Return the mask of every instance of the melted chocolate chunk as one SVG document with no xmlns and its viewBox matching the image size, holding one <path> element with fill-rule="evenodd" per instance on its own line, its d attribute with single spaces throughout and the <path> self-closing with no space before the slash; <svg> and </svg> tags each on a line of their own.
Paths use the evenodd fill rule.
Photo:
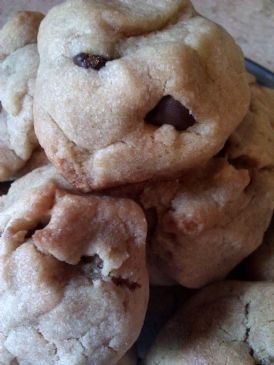
<svg viewBox="0 0 274 365">
<path fill-rule="evenodd" d="M 86 53 L 80 53 L 74 57 L 73 60 L 74 64 L 80 67 L 87 69 L 91 68 L 97 70 L 98 70 L 104 66 L 105 66 L 106 62 L 110 61 L 110 59 L 100 55 L 93 55 Z"/>
<path fill-rule="evenodd" d="M 145 122 L 158 126 L 163 126 L 161 125 L 168 124 L 174 126 L 177 130 L 182 131 L 186 130 L 191 126 L 195 124 L 196 122 L 192 115 L 190 114 L 189 110 L 171 96 L 169 95 L 163 97 L 157 105 L 147 114 L 145 118 Z"/>
</svg>

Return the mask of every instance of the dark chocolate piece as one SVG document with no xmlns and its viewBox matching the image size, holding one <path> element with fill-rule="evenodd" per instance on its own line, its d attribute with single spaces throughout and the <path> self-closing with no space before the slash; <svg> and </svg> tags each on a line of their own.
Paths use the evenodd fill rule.
<svg viewBox="0 0 274 365">
<path fill-rule="evenodd" d="M 147 114 L 145 118 L 145 122 L 158 126 L 163 126 L 161 125 L 168 124 L 174 126 L 177 130 L 182 131 L 187 129 L 196 123 L 194 117 L 190 114 L 189 110 L 171 96 L 169 95 L 163 97 L 155 107 Z"/>
</svg>

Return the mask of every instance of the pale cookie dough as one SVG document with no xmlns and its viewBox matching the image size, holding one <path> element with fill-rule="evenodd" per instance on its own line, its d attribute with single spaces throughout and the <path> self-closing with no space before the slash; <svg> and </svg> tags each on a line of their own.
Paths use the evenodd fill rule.
<svg viewBox="0 0 274 365">
<path fill-rule="evenodd" d="M 202 364 L 213 365 L 272 365 L 274 360 L 274 285 L 270 283 L 258 283 L 230 281 L 214 284 L 200 291 L 186 303 L 175 317 L 171 319 L 161 332 L 146 357 L 145 365 L 198 365 Z"/>
<path fill-rule="evenodd" d="M 11 176 L 25 164 L 38 144 L 34 131 L 33 124 L 33 102 L 34 84 L 39 62 L 39 57 L 37 49 L 36 42 L 39 24 L 43 17 L 41 13 L 25 12 L 19 12 L 7 22 L 0 32 L 0 110 L 0 181 L 8 180 Z"/>
<path fill-rule="evenodd" d="M 150 243 L 148 249 L 153 265 L 157 265 L 159 270 L 182 285 L 191 288 L 198 288 L 212 282 L 223 278 L 239 263 L 259 246 L 262 242 L 264 233 L 269 225 L 274 207 L 274 170 L 267 170 L 255 171 L 251 174 L 247 169 L 237 169 L 224 160 L 215 158 L 211 160 L 205 168 L 187 174 L 180 179 L 164 182 L 147 184 L 139 199 L 148 216 L 154 215 L 154 219 L 148 219 L 149 227 L 149 233 L 152 229 Z M 159 281 L 163 280 L 160 276 Z"/>
<path fill-rule="evenodd" d="M 38 45 L 41 62 L 39 67 L 35 100 L 35 129 L 39 140 L 49 158 L 73 185 L 86 191 L 142 181 L 161 176 L 167 176 L 198 165 L 208 160 L 221 149 L 225 141 L 242 120 L 248 109 L 250 95 L 241 51 L 230 36 L 220 27 L 197 14 L 188 0 L 135 1 L 131 0 L 101 1 L 92 0 L 88 1 L 71 0 L 52 9 L 40 25 Z"/>
<path fill-rule="evenodd" d="M 145 263 L 146 222 L 142 210 L 131 200 L 105 197 L 77 195 L 51 165 L 36 170 L 13 183 L 7 195 L 0 198 L 0 357 L 0 365 L 13 365 L 15 360 L 21 365 L 115 365 L 137 339 L 143 323 L 148 299 L 148 278 Z"/>
<path fill-rule="evenodd" d="M 267 281 L 274 281 L 274 220 L 272 220 L 272 223 L 269 228 L 265 235 L 263 243 L 247 260 L 245 263 L 245 269 L 247 276 L 250 280 Z"/>
</svg>

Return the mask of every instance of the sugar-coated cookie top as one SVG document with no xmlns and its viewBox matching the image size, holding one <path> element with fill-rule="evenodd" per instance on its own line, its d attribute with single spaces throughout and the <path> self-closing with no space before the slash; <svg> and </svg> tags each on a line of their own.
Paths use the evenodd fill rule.
<svg viewBox="0 0 274 365">
<path fill-rule="evenodd" d="M 206 161 L 219 151 L 227 138 L 244 117 L 249 103 L 249 91 L 244 69 L 242 53 L 228 34 L 218 26 L 197 14 L 189 1 L 92 1 L 76 1 L 72 0 L 52 9 L 41 24 L 38 37 L 38 47 L 41 61 L 38 74 L 35 101 L 35 127 L 38 138 L 50 159 L 63 174 L 77 187 L 87 191 L 131 183 L 173 174 L 179 171 L 196 166 Z"/>
</svg>

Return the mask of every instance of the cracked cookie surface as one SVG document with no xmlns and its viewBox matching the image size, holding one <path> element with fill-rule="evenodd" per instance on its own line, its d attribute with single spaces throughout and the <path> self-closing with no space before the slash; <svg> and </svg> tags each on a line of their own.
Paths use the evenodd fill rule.
<svg viewBox="0 0 274 365">
<path fill-rule="evenodd" d="M 202 290 L 188 301 L 177 314 L 162 330 L 148 354 L 145 361 L 145 365 L 195 365 L 200 364 L 221 365 L 252 365 L 256 364 L 265 365 L 273 365 L 274 355 L 274 287 L 272 283 L 258 283 L 230 281 L 214 284 Z"/>
<path fill-rule="evenodd" d="M 36 170 L 13 183 L 8 194 L 0 198 L 0 351 L 1 365 L 11 365 L 16 359 L 18 364 L 45 365 L 92 364 L 96 365 L 115 364 L 131 346 L 139 334 L 143 323 L 148 297 L 148 282 L 145 260 L 146 223 L 142 210 L 131 200 L 103 197 L 78 195 L 62 177 L 58 174 L 53 166 L 46 166 Z"/>
<path fill-rule="evenodd" d="M 119 0 L 113 2 L 92 0 L 88 1 L 71 0 L 52 9 L 42 23 L 39 32 L 38 45 L 41 62 L 39 68 L 35 98 L 35 128 L 39 141 L 50 159 L 68 180 L 78 188 L 87 191 L 167 176 L 200 164 L 208 160 L 221 149 L 225 141 L 246 114 L 249 102 L 249 91 L 241 52 L 227 33 L 218 26 L 196 14 L 189 1 L 182 0 L 140 1 Z"/>
<path fill-rule="evenodd" d="M 36 42 L 39 24 L 43 17 L 41 13 L 27 12 L 19 12 L 7 22 L 0 32 L 0 99 L 1 103 L 0 118 L 0 181 L 8 180 L 15 172 L 22 168 L 38 144 L 34 131 L 33 122 L 33 104 L 34 84 L 39 62 L 39 57 Z"/>
</svg>

